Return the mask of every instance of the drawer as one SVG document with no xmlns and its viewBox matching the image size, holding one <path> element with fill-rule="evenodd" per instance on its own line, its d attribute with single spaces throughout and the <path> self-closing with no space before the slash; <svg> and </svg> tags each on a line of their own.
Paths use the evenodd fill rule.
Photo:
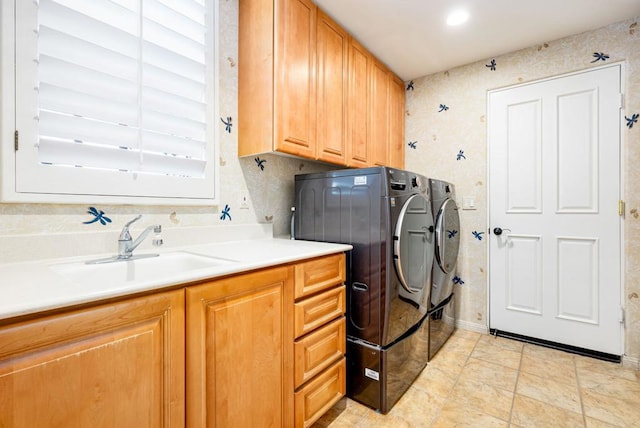
<svg viewBox="0 0 640 428">
<path fill-rule="evenodd" d="M 324 326 L 296 341 L 294 346 L 295 364 L 295 387 L 297 388 L 327 367 L 339 359 L 343 357 L 346 351 L 346 324 L 345 317 L 342 317 Z"/>
<path fill-rule="evenodd" d="M 294 319 L 295 339 L 344 314 L 346 309 L 346 291 L 343 285 L 311 297 L 304 299 L 294 304 Z"/>
<path fill-rule="evenodd" d="M 338 401 L 343 397 L 346 391 L 346 361 L 344 357 L 343 358 L 313 379 L 300 390 L 295 393 L 295 427 L 309 427 L 316 421 L 329 409 Z"/>
<path fill-rule="evenodd" d="M 294 298 L 296 299 L 314 294 L 339 284 L 345 283 L 345 254 L 342 253 L 314 259 L 303 263 L 295 265 L 295 285 Z"/>
</svg>

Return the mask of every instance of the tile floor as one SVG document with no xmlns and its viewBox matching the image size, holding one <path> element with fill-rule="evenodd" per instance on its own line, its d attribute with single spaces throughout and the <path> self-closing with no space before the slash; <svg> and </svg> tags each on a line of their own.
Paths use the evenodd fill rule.
<svg viewBox="0 0 640 428">
<path fill-rule="evenodd" d="M 387 415 L 382 415 L 345 397 L 325 414 L 312 428 L 341 427 L 543 427 L 640 427 L 640 372 L 614 364 L 516 341 L 462 330 L 457 330 L 424 370 L 411 387 Z"/>
</svg>

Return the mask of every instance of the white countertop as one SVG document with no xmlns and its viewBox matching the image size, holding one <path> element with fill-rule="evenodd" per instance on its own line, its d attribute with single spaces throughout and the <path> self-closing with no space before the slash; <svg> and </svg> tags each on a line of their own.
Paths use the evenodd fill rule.
<svg viewBox="0 0 640 428">
<path fill-rule="evenodd" d="M 141 259 L 131 262 L 118 262 L 101 265 L 86 265 L 84 261 L 93 260 L 101 257 L 69 257 L 58 259 L 0 264 L 0 319 L 5 319 L 55 309 L 174 286 L 178 284 L 204 280 L 251 270 L 351 250 L 350 245 L 283 239 L 258 239 L 221 242 L 210 244 L 179 247 L 164 251 L 141 251 L 134 254 L 154 252 L 160 253 L 159 257 L 151 259 Z M 177 264 L 186 262 L 192 268 L 172 270 L 172 261 Z"/>
</svg>

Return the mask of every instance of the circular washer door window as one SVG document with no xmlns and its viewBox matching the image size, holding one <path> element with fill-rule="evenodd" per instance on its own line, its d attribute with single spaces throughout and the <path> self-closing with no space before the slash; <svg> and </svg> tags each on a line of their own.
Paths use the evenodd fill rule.
<svg viewBox="0 0 640 428">
<path fill-rule="evenodd" d="M 429 201 L 421 194 L 414 194 L 406 201 L 401 210 L 396 227 L 394 238 L 394 255 L 396 270 L 402 287 L 409 293 L 416 293 L 430 288 L 430 274 L 433 261 L 433 233 L 434 229 L 432 213 Z"/>
<path fill-rule="evenodd" d="M 442 205 L 436 217 L 436 248 L 435 255 L 438 263 L 443 272 L 448 273 L 452 272 L 456 265 L 459 248 L 460 236 L 460 223 L 457 205 L 453 199 L 447 199 Z"/>
</svg>

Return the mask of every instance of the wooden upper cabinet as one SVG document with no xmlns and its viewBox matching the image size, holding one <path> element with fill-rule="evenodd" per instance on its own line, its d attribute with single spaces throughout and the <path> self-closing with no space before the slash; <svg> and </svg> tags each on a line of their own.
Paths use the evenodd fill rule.
<svg viewBox="0 0 640 428">
<path fill-rule="evenodd" d="M 276 125 L 275 150 L 314 159 L 316 152 L 316 68 L 316 32 L 317 8 L 310 0 L 277 0 L 275 34 L 276 32 L 275 63 L 277 74 L 275 93 L 275 119 Z"/>
<path fill-rule="evenodd" d="M 279 427 L 290 426 L 293 419 L 294 394 L 293 375 L 293 269 L 289 267 L 276 267 L 218 280 L 186 288 L 187 317 L 186 322 L 186 377 L 187 427 Z"/>
<path fill-rule="evenodd" d="M 404 157 L 397 148 L 404 143 L 404 137 L 399 138 L 404 120 L 404 92 L 395 92 L 396 77 L 366 49 L 355 40 L 340 26 L 315 6 L 311 0 L 241 0 L 239 4 L 238 115 L 238 156 L 248 156 L 276 152 L 352 167 L 364 167 L 379 165 L 404 166 Z"/>
<path fill-rule="evenodd" d="M 239 37 L 238 130 L 239 134 L 238 151 L 239 157 L 274 151 L 315 159 L 316 153 L 316 32 L 317 8 L 310 0 L 242 0 L 239 4 Z"/>
<path fill-rule="evenodd" d="M 390 101 L 389 92 L 389 73 L 386 67 L 378 61 L 373 61 L 371 72 L 371 87 L 370 120 L 369 124 L 370 130 L 370 136 L 369 141 L 371 148 L 371 163 L 374 165 L 383 166 L 388 165 L 389 155 L 389 105 Z"/>
<path fill-rule="evenodd" d="M 184 427 L 184 290 L 176 290 L 65 313 L 0 327 L 0 427 L 84 427 L 99 426 L 122 427 Z"/>
<path fill-rule="evenodd" d="M 369 79 L 371 64 L 373 60 L 368 51 L 354 39 L 349 38 L 348 56 L 348 76 L 347 117 L 347 165 L 353 167 L 365 167 L 370 166 L 369 127 L 369 108 L 370 92 Z"/>
<path fill-rule="evenodd" d="M 404 83 L 400 78 L 389 72 L 390 83 L 389 119 L 389 156 L 388 165 L 394 168 L 403 169 L 405 164 L 405 90 Z"/>
<path fill-rule="evenodd" d="M 319 9 L 317 23 L 317 124 L 317 158 L 323 161 L 345 165 L 346 161 L 346 102 L 348 47 L 348 37 L 347 32 Z"/>
</svg>

